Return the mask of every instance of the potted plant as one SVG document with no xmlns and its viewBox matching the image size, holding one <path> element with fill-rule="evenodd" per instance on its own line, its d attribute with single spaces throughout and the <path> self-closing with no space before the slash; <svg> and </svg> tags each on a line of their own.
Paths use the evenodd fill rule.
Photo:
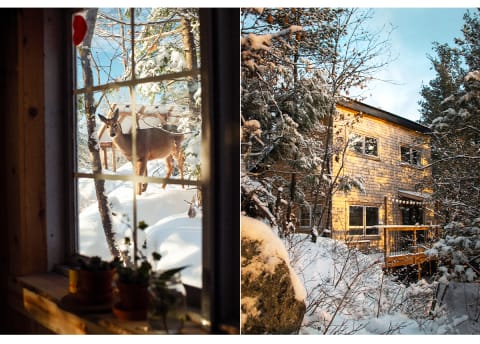
<svg viewBox="0 0 480 344">
<path fill-rule="evenodd" d="M 118 318 L 126 320 L 145 320 L 147 315 L 147 310 L 149 302 L 149 295 L 148 288 L 152 271 L 152 266 L 147 260 L 143 260 L 139 267 L 129 266 L 124 266 L 117 258 L 116 263 L 116 277 L 115 281 L 118 293 L 119 301 L 114 305 L 113 310 L 114 313 Z"/>
<path fill-rule="evenodd" d="M 77 303 L 83 305 L 108 305 L 112 303 L 113 295 L 113 286 L 114 266 L 113 262 L 107 262 L 96 256 L 90 257 L 92 258 L 78 260 L 78 266 L 74 271 L 76 274 L 76 284 L 74 296 Z"/>
<path fill-rule="evenodd" d="M 138 249 L 133 252 L 136 259 L 132 262 L 128 253 L 128 248 L 123 253 L 124 261 L 120 261 L 118 257 L 114 259 L 115 271 L 115 283 L 119 301 L 113 305 L 113 312 L 117 318 L 125 320 L 146 320 L 147 316 L 147 311 L 149 303 L 149 293 L 148 289 L 152 270 L 152 266 L 145 255 Z M 140 221 L 138 225 L 139 229 L 143 230 L 149 226 L 144 221 Z M 125 241 L 125 247 L 131 247 L 131 240 L 126 236 Z M 159 260 L 160 255 L 154 252 L 152 255 L 153 261 Z M 144 249 L 147 245 L 144 243 Z M 136 261 L 140 261 L 139 265 Z"/>
</svg>

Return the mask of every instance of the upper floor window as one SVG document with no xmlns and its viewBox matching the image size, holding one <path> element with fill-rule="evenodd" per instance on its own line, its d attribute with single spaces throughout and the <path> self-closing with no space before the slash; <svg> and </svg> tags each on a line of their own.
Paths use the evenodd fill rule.
<svg viewBox="0 0 480 344">
<path fill-rule="evenodd" d="M 407 163 L 411 165 L 420 166 L 421 164 L 421 151 L 414 148 L 409 147 L 405 146 L 401 146 L 401 161 Z"/>
<path fill-rule="evenodd" d="M 373 156 L 378 156 L 378 141 L 376 138 L 355 134 L 351 134 L 349 141 L 350 149 L 358 153 Z"/>
<path fill-rule="evenodd" d="M 378 235 L 379 231 L 378 227 L 376 227 L 379 223 L 379 207 L 361 206 L 349 206 L 349 235 L 361 235 L 365 236 L 370 235 Z"/>
</svg>

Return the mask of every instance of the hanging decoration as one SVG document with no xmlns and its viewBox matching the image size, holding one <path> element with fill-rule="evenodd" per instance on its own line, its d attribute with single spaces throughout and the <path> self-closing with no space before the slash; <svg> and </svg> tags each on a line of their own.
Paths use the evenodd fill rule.
<svg viewBox="0 0 480 344">
<path fill-rule="evenodd" d="M 83 41 L 85 37 L 87 30 L 87 23 L 85 19 L 82 15 L 75 15 L 73 18 L 72 29 L 73 33 L 72 37 L 74 45 L 76 46 L 80 45 Z"/>
</svg>

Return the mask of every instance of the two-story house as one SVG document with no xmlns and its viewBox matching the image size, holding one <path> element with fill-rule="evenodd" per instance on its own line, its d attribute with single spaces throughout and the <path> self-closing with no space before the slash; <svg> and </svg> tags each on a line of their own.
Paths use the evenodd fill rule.
<svg viewBox="0 0 480 344">
<path fill-rule="evenodd" d="M 431 178 L 430 156 L 431 158 L 429 128 L 383 110 L 355 101 L 349 101 L 337 105 L 338 116 L 344 119 L 359 117 L 358 122 L 351 126 L 346 126 L 334 132 L 343 136 L 343 142 L 349 142 L 343 159 L 333 161 L 333 174 L 348 175 L 361 181 L 363 189 L 353 188 L 348 192 L 339 191 L 333 195 L 331 213 L 332 237 L 347 241 L 362 248 L 370 248 L 386 249 L 386 228 L 397 236 L 396 240 L 397 250 L 405 249 L 414 242 L 425 240 L 426 228 L 418 225 L 430 225 L 434 223 L 433 205 L 430 199 L 432 191 L 429 187 Z M 395 240 L 392 235 L 389 240 Z"/>
</svg>

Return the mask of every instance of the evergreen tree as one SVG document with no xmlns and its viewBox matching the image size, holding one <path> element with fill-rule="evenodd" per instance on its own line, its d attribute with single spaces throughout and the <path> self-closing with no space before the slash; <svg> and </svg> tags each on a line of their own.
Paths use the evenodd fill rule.
<svg viewBox="0 0 480 344">
<path fill-rule="evenodd" d="M 437 57 L 428 57 L 437 76 L 427 84 L 429 85 L 423 85 L 420 92 L 423 100 L 419 101 L 421 118 L 420 122 L 425 125 L 430 125 L 437 115 L 447 109 L 447 105 L 443 103 L 445 99 L 459 91 L 462 82 L 466 72 L 462 69 L 462 56 L 459 49 L 449 47 L 448 44 L 441 44 L 435 41 L 432 46 Z"/>
<path fill-rule="evenodd" d="M 444 277 L 470 281 L 478 280 L 480 276 L 480 104 L 480 57 L 479 12 L 473 13 L 467 12 L 464 17 L 463 37 L 455 40 L 459 48 L 451 49 L 444 45 L 435 45 L 440 60 L 432 60 L 438 77 L 430 82 L 430 87 L 422 87 L 422 95 L 426 101 L 421 102 L 423 116 L 422 120 L 432 128 L 432 156 L 434 197 L 438 206 L 437 210 L 445 225 L 441 240 L 434 245 L 433 252 L 439 255 L 441 262 L 440 270 Z M 466 61 L 467 73 L 461 67 L 462 58 Z"/>
</svg>

